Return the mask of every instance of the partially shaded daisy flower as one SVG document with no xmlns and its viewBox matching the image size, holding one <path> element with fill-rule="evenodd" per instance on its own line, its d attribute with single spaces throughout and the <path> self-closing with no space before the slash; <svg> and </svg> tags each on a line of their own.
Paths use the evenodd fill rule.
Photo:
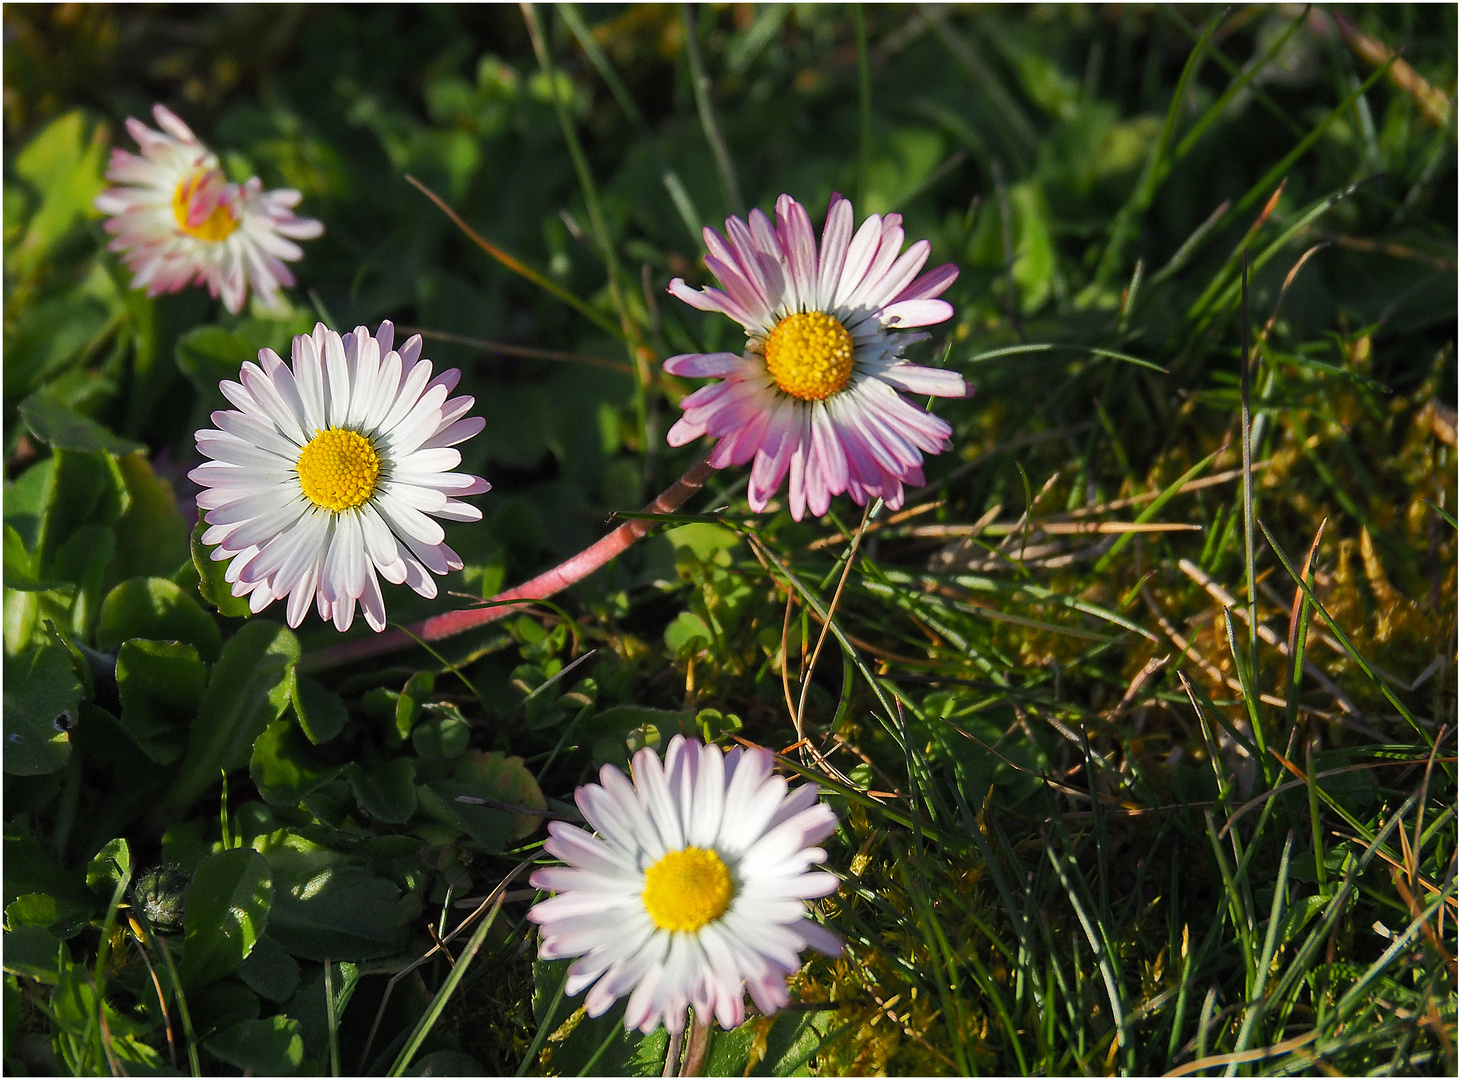
<svg viewBox="0 0 1461 1080">
<path fill-rule="evenodd" d="M 461 376 L 456 368 L 432 378 L 432 362 L 421 358 L 421 337 L 413 336 L 396 351 L 393 324 L 385 321 L 373 338 L 364 326 L 342 336 L 318 323 L 313 334 L 294 337 L 291 370 L 272 349 L 260 350 L 258 364 L 244 363 L 239 382 L 221 382 L 222 392 L 238 409 L 213 412 L 216 428 L 196 432 L 197 448 L 211 459 L 188 474 L 203 489 L 196 501 L 210 527 L 201 536 L 215 561 L 231 560 L 225 574 L 235 596 L 248 596 L 254 613 L 286 595 L 288 624 L 298 627 L 313 600 L 321 616 L 343 631 L 352 624 L 357 601 L 374 631 L 385 626 L 384 603 L 376 574 L 431 598 L 438 592 L 433 576 L 463 567 L 434 517 L 454 521 L 480 521 L 481 511 L 456 497 L 489 491 L 485 479 L 452 471 L 462 460 L 454 446 L 481 431 L 486 421 L 465 415 L 475 401 L 470 396 L 447 398 Z"/>
<path fill-rule="evenodd" d="M 665 360 L 664 369 L 673 375 L 722 378 L 683 399 L 684 414 L 667 435 L 675 447 L 706 434 L 720 440 L 709 459 L 716 468 L 753 462 L 748 490 L 752 510 L 761 511 L 789 473 L 789 499 L 793 518 L 826 513 L 832 496 L 846 491 L 860 506 L 879 496 L 893 509 L 902 505 L 903 485 L 923 485 L 922 455 L 948 449 L 951 427 L 897 394 L 965 397 L 968 387 L 957 373 L 915 365 L 899 358 L 904 345 L 930 336 L 894 334 L 895 330 L 939 323 L 952 316 L 952 305 L 936 298 L 958 275 L 950 263 L 918 276 L 931 247 L 922 239 L 900 255 L 904 239 L 900 214 L 871 215 L 853 235 L 853 206 L 839 195 L 833 195 L 819 249 L 806 209 L 784 194 L 777 200 L 775 225 L 758 209 L 749 219 L 728 218 L 726 236 L 706 228 L 706 264 L 724 288 L 691 289 L 681 278 L 672 281 L 668 291 L 696 308 L 724 313 L 744 325 L 748 338 L 744 353 L 683 354 Z"/>
<path fill-rule="evenodd" d="M 221 296 L 230 313 L 241 311 L 250 285 L 267 306 L 276 306 L 278 288 L 295 284 L 284 260 L 298 260 L 304 252 L 292 241 L 312 238 L 324 231 L 320 222 L 292 213 L 302 196 L 292 189 L 264 191 L 257 176 L 241 187 L 226 181 L 215 156 L 176 115 L 158 103 L 153 110 L 160 132 L 130 117 L 126 126 L 141 150 L 141 157 L 116 147 L 112 152 L 106 179 L 115 185 L 96 197 L 95 207 L 110 218 L 105 227 L 113 236 L 109 249 L 119 252 L 134 275 L 132 287 L 146 289 L 149 296 L 177 291 L 191 284 L 205 284 L 214 297 Z"/>
<path fill-rule="evenodd" d="M 580 957 L 569 969 L 565 991 L 573 996 L 591 985 L 584 1004 L 589 1016 L 600 1016 L 621 996 L 629 994 L 625 1025 L 648 1033 L 662 1023 L 671 1033 L 683 1031 L 687 1005 L 694 1008 L 698 1022 L 708 1024 L 712 1015 L 727 1030 L 742 1024 L 746 989 L 762 1013 L 771 1014 L 788 1003 L 787 976 L 801 967 L 800 952 L 808 947 L 835 957 L 843 948 L 838 937 L 811 919 L 805 901 L 834 892 L 839 882 L 833 874 L 808 870 L 826 858 L 817 844 L 833 832 L 836 818 L 809 783 L 789 792 L 785 779 L 772 774 L 773 756 L 764 749 L 721 749 L 677 736 L 669 743 L 663 765 L 654 750 L 641 750 L 632 758 L 633 783 L 617 768 L 606 764 L 597 783 L 577 788 L 575 802 L 597 834 L 560 822 L 551 822 L 545 850 L 568 865 L 534 871 L 532 885 L 558 894 L 532 908 L 527 917 L 541 926 L 541 958 Z"/>
</svg>

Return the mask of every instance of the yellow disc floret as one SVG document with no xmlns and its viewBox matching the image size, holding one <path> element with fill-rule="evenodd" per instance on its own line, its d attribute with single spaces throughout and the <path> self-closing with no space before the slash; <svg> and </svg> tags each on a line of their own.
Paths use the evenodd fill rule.
<svg viewBox="0 0 1461 1080">
<path fill-rule="evenodd" d="M 764 353 L 767 369 L 782 392 L 804 400 L 822 400 L 840 391 L 848 384 L 853 368 L 854 343 L 851 335 L 838 319 L 823 311 L 793 313 L 782 319 L 766 338 Z"/>
<path fill-rule="evenodd" d="M 200 171 L 183 180 L 176 189 L 173 198 L 173 212 L 179 229 L 186 234 L 203 241 L 216 242 L 223 240 L 238 227 L 228 207 L 222 202 L 215 206 L 203 222 L 195 226 L 189 224 L 192 199 L 197 189 L 209 175 L 206 171 Z"/>
<path fill-rule="evenodd" d="M 380 457 L 370 441 L 355 431 L 332 427 L 318 432 L 304 447 L 297 460 L 296 468 L 303 493 L 316 506 L 337 513 L 360 506 L 374 493 L 381 471 Z"/>
<path fill-rule="evenodd" d="M 695 931 L 721 917 L 729 906 L 733 893 L 732 881 L 726 865 L 713 850 L 692 847 L 668 853 L 645 871 L 644 906 L 657 927 L 671 931 Z"/>
</svg>

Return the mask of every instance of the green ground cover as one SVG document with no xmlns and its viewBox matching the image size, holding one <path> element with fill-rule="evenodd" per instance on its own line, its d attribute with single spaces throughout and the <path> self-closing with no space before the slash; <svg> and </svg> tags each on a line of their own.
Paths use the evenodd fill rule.
<svg viewBox="0 0 1461 1080">
<path fill-rule="evenodd" d="M 523 865 L 542 861 L 542 814 L 571 815 L 574 786 L 677 732 L 774 748 L 838 809 L 828 864 L 844 885 L 818 908 L 848 947 L 839 959 L 808 957 L 786 1012 L 712 1034 L 698 1067 L 711 1074 L 1456 1074 L 1456 7 L 704 6 L 145 6 L 5 5 L 4 326 L 4 1064 L 10 1074 L 660 1073 L 669 1038 L 622 1033 L 622 1006 L 594 1021 L 563 993 L 564 963 L 538 963 Z M 423 648 L 341 665 L 319 655 L 341 637 L 311 614 L 297 633 L 229 598 L 193 531 L 194 438 L 243 362 L 324 320 L 339 331 L 391 318 L 462 375 L 488 428 L 462 448 L 464 469 L 492 480 L 481 523 L 446 530 L 466 564 L 432 601 L 390 590 L 389 617 L 401 626 L 513 586 L 580 550 L 683 473 L 706 448 L 664 442 L 693 381 L 660 373 L 668 355 L 739 347 L 740 327 L 666 295 L 672 276 L 707 285 L 699 229 L 792 194 L 820 219 L 834 190 L 864 214 L 895 212 L 961 274 L 947 294 L 957 313 L 909 356 L 962 373 L 975 396 L 932 404 L 956 434 L 901 509 L 865 513 L 842 497 L 822 519 L 748 510 L 745 468 L 728 469 L 613 564 L 538 609 Z M 199 288 L 151 299 L 132 289 L 91 205 L 126 116 L 144 117 L 162 100 L 218 151 L 230 176 L 297 188 L 326 232 L 308 244 L 284 308 L 229 314 Z"/>
</svg>

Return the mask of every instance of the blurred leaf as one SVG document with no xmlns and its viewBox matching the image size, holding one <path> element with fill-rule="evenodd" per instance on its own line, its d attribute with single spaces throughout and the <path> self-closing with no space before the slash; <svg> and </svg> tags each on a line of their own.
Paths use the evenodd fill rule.
<svg viewBox="0 0 1461 1080">
<path fill-rule="evenodd" d="M 274 894 L 271 869 L 265 857 L 249 848 L 237 848 L 210 855 L 199 864 L 186 891 L 185 945 L 180 972 L 185 985 L 194 989 L 214 982 L 233 972 L 250 952 L 267 925 Z"/>
<path fill-rule="evenodd" d="M 60 645 L 46 644 L 9 664 L 3 688 L 5 746 L 3 762 L 4 773 L 24 776 L 48 773 L 62 768 L 70 758 L 71 746 L 68 730 L 75 722 L 82 694 L 81 684 L 73 669 L 70 654 Z"/>
<path fill-rule="evenodd" d="M 412 733 L 412 744 L 417 753 L 423 758 L 438 759 L 454 759 L 465 751 L 470 741 L 471 731 L 469 724 L 458 714 L 430 715 L 416 726 Z"/>
<path fill-rule="evenodd" d="M 71 111 L 52 121 L 13 158 L 13 168 L 16 175 L 30 184 L 42 200 L 30 220 L 24 236 L 13 252 L 7 252 L 7 271 L 24 272 L 41 262 L 80 218 L 94 214 L 92 202 L 103 189 L 102 166 L 106 141 L 104 128 L 89 126 L 81 111 Z"/>
<path fill-rule="evenodd" d="M 120 724 L 142 752 L 159 765 L 170 765 L 183 756 L 187 745 L 189 723 L 197 713 L 207 679 L 207 670 L 193 645 L 174 641 L 159 641 L 136 638 L 124 642 L 117 655 L 116 674 L 121 702 Z"/>
<path fill-rule="evenodd" d="M 244 1070 L 246 1075 L 281 1076 L 296 1075 L 304 1063 L 304 1049 L 297 1022 L 285 1016 L 274 1016 L 268 1018 L 244 1021 L 214 1035 L 202 1044 L 209 1053 L 225 1063 Z"/>
<path fill-rule="evenodd" d="M 253 620 L 246 624 L 226 643 L 214 668 L 189 734 L 188 749 L 177 778 L 158 813 L 166 817 L 181 812 L 217 781 L 220 771 L 232 772 L 248 766 L 254 741 L 287 708 L 301 646 L 292 631 L 267 620 Z"/>
<path fill-rule="evenodd" d="M 145 638 L 157 641 L 177 641 L 192 645 L 202 659 L 210 663 L 217 659 L 222 644 L 221 635 L 215 620 L 175 584 L 163 578 L 134 578 L 117 585 L 103 601 L 96 637 L 98 647 L 105 650 L 114 650 L 129 638 Z"/>
<path fill-rule="evenodd" d="M 262 997 L 276 1003 L 283 1003 L 293 995 L 298 987 L 300 978 L 299 964 L 271 936 L 265 934 L 259 936 L 252 951 L 239 965 L 238 974 L 245 984 Z"/>
</svg>

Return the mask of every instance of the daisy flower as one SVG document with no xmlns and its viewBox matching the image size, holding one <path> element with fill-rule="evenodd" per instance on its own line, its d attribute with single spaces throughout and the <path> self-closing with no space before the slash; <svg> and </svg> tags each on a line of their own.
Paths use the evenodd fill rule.
<svg viewBox="0 0 1461 1080">
<path fill-rule="evenodd" d="M 923 485 L 922 455 L 948 449 L 951 426 L 898 395 L 967 396 L 967 385 L 957 373 L 915 365 L 899 358 L 904 345 L 930 337 L 894 331 L 939 323 L 952 316 L 952 305 L 935 298 L 955 280 L 958 270 L 949 263 L 918 276 L 931 247 L 924 239 L 905 250 L 901 214 L 871 215 L 854 234 L 852 204 L 834 193 L 819 247 L 806 210 L 787 194 L 777 200 L 775 225 L 757 209 L 747 222 L 733 216 L 726 223 L 726 236 L 706 228 L 707 266 L 724 288 L 693 289 L 676 277 L 668 291 L 697 309 L 724 313 L 742 324 L 748 337 L 743 353 L 682 354 L 667 359 L 663 368 L 673 375 L 720 378 L 683 399 L 684 414 L 668 433 L 669 444 L 679 446 L 705 434 L 719 440 L 709 460 L 717 468 L 753 462 L 748 491 L 751 508 L 759 513 L 789 473 L 789 501 L 794 519 L 826 513 L 833 495 L 847 492 L 859 506 L 878 496 L 893 509 L 902 505 L 903 485 Z"/>
<path fill-rule="evenodd" d="M 799 953 L 808 947 L 835 957 L 842 951 L 841 939 L 811 919 L 805 901 L 834 892 L 839 882 L 833 874 L 808 870 L 826 858 L 816 844 L 833 832 L 836 818 L 809 783 L 789 792 L 785 779 L 772 774 L 773 756 L 766 749 L 722 749 L 677 736 L 669 742 L 663 765 L 654 750 L 640 750 L 632 760 L 633 782 L 611 764 L 601 770 L 599 783 L 577 788 L 575 801 L 596 834 L 562 822 L 551 822 L 545 850 L 568 865 L 534 871 L 533 887 L 558 893 L 529 910 L 528 918 L 541 926 L 541 958 L 580 957 L 569 969 L 565 991 L 572 996 L 590 986 L 584 1005 L 589 1016 L 601 1016 L 620 996 L 629 995 L 624 1025 L 649 1033 L 662 1023 L 672 1033 L 682 1032 L 688 1005 L 705 1025 L 713 1015 L 726 1030 L 744 1022 L 746 989 L 762 1013 L 771 1014 L 788 1003 L 787 976 L 800 967 Z"/>
<path fill-rule="evenodd" d="M 215 428 L 196 432 L 197 449 L 210 460 L 188 474 L 203 489 L 196 501 L 209 526 L 201 537 L 215 561 L 231 560 L 224 574 L 235 596 L 248 596 L 253 613 L 286 596 L 288 625 L 299 626 L 313 599 L 321 616 L 342 631 L 351 626 L 358 601 L 371 628 L 380 632 L 386 621 L 378 575 L 429 598 L 438 592 L 433 576 L 463 567 L 434 517 L 454 521 L 480 521 L 481 511 L 456 497 L 489 491 L 485 479 L 452 471 L 462 460 L 454 446 L 481 431 L 486 421 L 465 415 L 475 401 L 469 396 L 447 397 L 461 376 L 456 368 L 435 376 L 417 335 L 395 350 L 393 325 L 387 320 L 372 337 L 364 326 L 342 336 L 318 323 L 313 334 L 294 337 L 291 368 L 271 349 L 260 350 L 258 364 L 244 363 L 239 382 L 223 381 L 221 391 L 238 408 L 213 412 Z"/>
<path fill-rule="evenodd" d="M 134 275 L 132 288 L 146 288 L 148 296 L 177 291 L 191 284 L 205 284 L 214 298 L 221 295 L 230 313 L 241 311 L 250 285 L 266 306 L 276 307 L 278 288 L 295 284 L 284 260 L 298 260 L 304 252 L 292 241 L 317 237 L 324 231 L 320 222 L 293 214 L 301 193 L 290 189 L 264 191 L 257 176 L 241 187 L 225 180 L 217 158 L 176 115 L 158 103 L 153 110 L 160 131 L 129 117 L 126 124 L 142 156 L 114 147 L 106 176 L 113 185 L 96 198 L 94 206 L 110 218 L 104 228 L 114 236 L 108 247 L 120 253 Z"/>
</svg>

